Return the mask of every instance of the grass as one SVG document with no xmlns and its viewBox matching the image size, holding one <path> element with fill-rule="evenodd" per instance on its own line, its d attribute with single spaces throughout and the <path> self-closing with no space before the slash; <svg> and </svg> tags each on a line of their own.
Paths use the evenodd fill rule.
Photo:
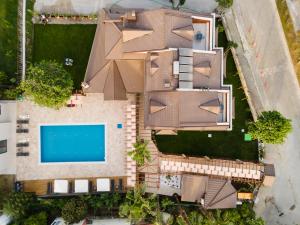
<svg viewBox="0 0 300 225">
<path fill-rule="evenodd" d="M 16 77 L 17 67 L 17 50 L 18 46 L 17 25 L 17 16 L 18 0 L 1 0 L 0 3 L 0 70 L 6 73 L 9 78 Z"/>
<path fill-rule="evenodd" d="M 27 64 L 31 63 L 32 62 L 33 38 L 33 31 L 34 25 L 32 21 L 32 18 L 34 13 L 33 9 L 35 0 L 26 0 L 26 60 Z"/>
<path fill-rule="evenodd" d="M 290 54 L 293 62 L 297 77 L 299 84 L 300 82 L 300 30 L 296 33 L 294 29 L 292 20 L 288 10 L 286 0 L 276 0 L 276 3 L 278 11 L 287 42 L 289 49 Z"/>
<path fill-rule="evenodd" d="M 3 207 L 3 202 L 5 198 L 8 194 L 8 193 L 12 191 L 14 187 L 14 183 L 15 177 L 12 175 L 0 175 L 0 211 Z"/>
<path fill-rule="evenodd" d="M 214 132 L 192 131 L 179 131 L 177 136 L 159 135 L 155 137 L 159 150 L 165 153 L 182 154 L 190 156 L 208 156 L 213 158 L 232 159 L 237 159 L 255 161 L 259 160 L 258 159 L 257 141 L 245 142 L 244 139 L 244 133 L 241 132 L 241 128 L 246 130 L 248 121 L 252 121 L 252 116 L 243 90 L 241 84 L 233 58 L 230 52 L 227 59 L 227 76 L 225 80 L 225 84 L 232 84 L 233 88 L 233 95 L 235 98 L 235 118 L 233 121 L 233 130 L 221 132 L 221 131 Z M 219 46 L 227 47 L 227 40 L 224 32 L 219 34 Z M 212 134 L 212 138 L 208 138 L 208 133 Z"/>
<path fill-rule="evenodd" d="M 60 63 L 64 64 L 65 58 L 70 58 L 74 60 L 73 66 L 69 67 L 65 67 L 67 71 L 69 71 L 72 76 L 74 83 L 74 89 L 80 89 L 80 85 L 83 80 L 87 65 L 93 41 L 96 28 L 96 25 L 34 25 L 34 31 L 33 52 L 32 54 L 33 58 L 33 62 L 38 62 L 42 60 L 54 60 Z"/>
</svg>

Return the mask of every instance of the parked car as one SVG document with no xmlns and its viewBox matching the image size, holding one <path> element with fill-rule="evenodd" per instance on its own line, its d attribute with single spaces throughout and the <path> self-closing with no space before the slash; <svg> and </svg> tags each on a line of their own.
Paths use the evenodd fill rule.
<svg viewBox="0 0 300 225">
<path fill-rule="evenodd" d="M 11 222 L 11 218 L 7 215 L 3 214 L 4 215 L 0 215 L 0 225 L 7 225 Z"/>
</svg>

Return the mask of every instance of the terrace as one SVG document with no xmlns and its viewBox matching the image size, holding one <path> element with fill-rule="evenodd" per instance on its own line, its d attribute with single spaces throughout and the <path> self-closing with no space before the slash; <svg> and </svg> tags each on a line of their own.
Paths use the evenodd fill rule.
<svg viewBox="0 0 300 225">
<path fill-rule="evenodd" d="M 229 51 L 226 62 L 226 77 L 223 83 L 232 85 L 234 114 L 233 112 L 233 122 L 232 131 L 227 131 L 223 132 L 219 131 L 180 131 L 175 135 L 156 135 L 155 138 L 157 145 L 160 151 L 166 154 L 170 153 L 173 154 L 184 154 L 188 156 L 208 156 L 213 158 L 228 159 L 237 159 L 254 161 L 258 161 L 258 156 L 257 141 L 244 141 L 244 136 L 247 131 L 247 123 L 253 120 L 249 106 L 241 84 L 233 58 Z M 225 33 L 221 31 L 218 35 L 219 46 L 226 48 L 227 46 L 227 41 Z"/>
<path fill-rule="evenodd" d="M 29 146 L 22 148 L 28 150 L 28 156 L 17 156 L 17 175 L 16 177 L 18 181 L 31 180 L 45 180 L 62 178 L 99 177 L 113 177 L 126 175 L 126 156 L 125 129 L 119 129 L 116 124 L 125 124 L 125 121 L 127 101 L 118 101 L 110 102 L 104 101 L 102 94 L 89 94 L 82 97 L 81 104 L 75 107 L 66 107 L 56 110 L 40 107 L 31 102 L 26 100 L 18 103 L 18 116 L 26 116 L 29 120 L 28 124 L 22 124 L 23 128 L 28 130 L 28 133 L 17 133 L 17 142 L 24 140 L 28 140 Z M 49 125 L 54 124 L 58 125 L 85 124 L 105 124 L 106 146 L 106 153 L 105 162 L 94 163 L 88 162 L 82 163 L 78 162 L 62 163 L 41 163 L 40 158 L 40 138 L 39 133 L 41 124 L 45 124 Z"/>
</svg>

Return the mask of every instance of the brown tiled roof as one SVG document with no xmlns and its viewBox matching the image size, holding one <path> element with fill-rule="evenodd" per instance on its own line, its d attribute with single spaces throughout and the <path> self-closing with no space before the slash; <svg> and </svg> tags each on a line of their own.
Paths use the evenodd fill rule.
<svg viewBox="0 0 300 225">
<path fill-rule="evenodd" d="M 173 29 L 172 32 L 190 41 L 192 41 L 194 37 L 194 33 L 193 26 L 191 25 L 189 25 L 184 27 Z"/>
<path fill-rule="evenodd" d="M 153 92 L 146 93 L 145 118 L 145 123 L 146 127 L 174 127 L 178 128 L 186 126 L 190 127 L 193 126 L 197 127 L 206 126 L 209 122 L 212 125 L 217 123 L 221 112 L 221 108 L 220 101 L 226 93 L 211 92 L 205 91 L 202 92 L 198 91 L 157 91 Z M 150 113 L 149 101 L 157 101 L 166 106 L 165 109 L 154 114 Z"/>
<path fill-rule="evenodd" d="M 125 87 L 118 68 L 115 61 L 113 61 L 109 63 L 110 65 L 108 70 L 107 77 L 105 82 L 104 91 L 104 100 L 126 100 L 126 92 Z"/>
<path fill-rule="evenodd" d="M 232 185 L 230 180 L 213 179 L 209 179 L 208 182 L 207 188 L 204 200 L 204 208 L 211 209 L 235 208 L 236 206 L 237 198 L 237 194 L 236 190 Z"/>
<path fill-rule="evenodd" d="M 206 176 L 201 176 L 184 174 L 183 176 L 182 174 L 181 189 L 181 201 L 194 202 L 200 202 L 201 198 L 203 198 L 205 194 L 207 187 L 208 179 L 210 179 Z"/>
<path fill-rule="evenodd" d="M 214 209 L 235 208 L 236 206 L 237 198 L 237 194 L 236 190 L 232 185 L 230 180 L 217 179 L 204 176 L 185 174 L 182 175 L 181 188 L 181 201 L 196 202 L 201 202 L 201 199 L 204 199 L 204 208 L 209 209 Z"/>
<path fill-rule="evenodd" d="M 126 99 L 126 93 L 145 93 L 145 126 L 154 129 L 164 128 L 177 129 L 200 129 L 204 128 L 223 129 L 229 129 L 230 113 L 230 88 L 222 86 L 222 50 L 218 49 L 208 52 L 199 51 L 191 49 L 195 40 L 195 32 L 205 32 L 205 43 L 213 35 L 209 33 L 209 26 L 213 24 L 202 19 L 198 21 L 192 18 L 193 14 L 166 9 L 158 9 L 145 11 L 136 11 L 135 16 L 131 16 L 131 20 L 126 20 L 129 14 L 119 12 L 112 10 L 102 10 L 100 16 L 84 81 L 90 85 L 85 91 L 90 93 L 97 92 L 104 93 L 105 99 L 110 100 L 119 100 Z M 173 61 L 179 61 L 179 50 L 184 47 L 192 56 L 188 58 L 181 57 L 179 71 L 184 72 L 187 68 L 190 74 L 179 74 L 180 79 L 173 74 Z M 151 100 L 163 103 L 166 107 L 154 113 L 151 109 Z M 219 105 L 204 105 L 208 102 L 214 102 L 218 99 Z M 178 90 L 178 88 L 190 88 L 192 90 Z M 211 19 L 213 15 L 205 15 L 204 17 Z M 197 47 L 203 44 L 197 42 Z M 133 15 L 131 10 L 130 15 Z"/>
</svg>

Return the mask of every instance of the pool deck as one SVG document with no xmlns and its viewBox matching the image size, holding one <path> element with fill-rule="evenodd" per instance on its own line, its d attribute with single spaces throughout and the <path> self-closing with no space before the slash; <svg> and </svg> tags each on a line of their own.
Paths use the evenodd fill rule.
<svg viewBox="0 0 300 225">
<path fill-rule="evenodd" d="M 125 124 L 126 116 L 126 108 L 130 100 L 126 101 L 104 101 L 103 94 L 89 94 L 82 98 L 82 106 L 77 106 L 72 108 L 64 107 L 59 110 L 55 110 L 38 106 L 31 102 L 26 100 L 18 103 L 18 116 L 23 115 L 28 115 L 30 119 L 29 124 L 23 127 L 29 129 L 29 133 L 21 134 L 17 134 L 17 140 L 28 139 L 30 144 L 23 149 L 27 151 L 31 154 L 25 157 L 21 156 L 17 157 L 17 180 L 35 180 L 65 178 L 96 177 L 113 177 L 126 176 L 126 157 L 125 128 L 120 129 L 116 128 L 118 123 Z M 58 163 L 40 164 L 39 131 L 39 124 L 106 124 L 106 163 Z"/>
</svg>

